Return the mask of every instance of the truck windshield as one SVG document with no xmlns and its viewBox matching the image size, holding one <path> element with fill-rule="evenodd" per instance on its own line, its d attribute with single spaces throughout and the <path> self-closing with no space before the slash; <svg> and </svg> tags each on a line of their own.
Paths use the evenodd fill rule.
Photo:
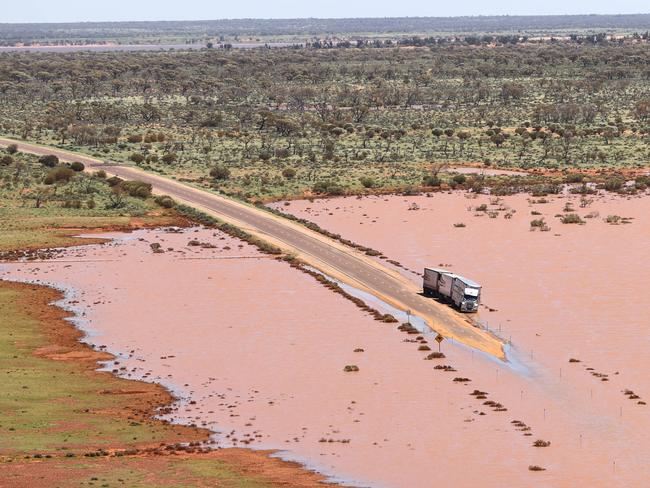
<svg viewBox="0 0 650 488">
<path fill-rule="evenodd" d="M 464 299 L 470 301 L 476 301 L 477 299 L 477 297 L 469 295 L 464 295 Z"/>
</svg>

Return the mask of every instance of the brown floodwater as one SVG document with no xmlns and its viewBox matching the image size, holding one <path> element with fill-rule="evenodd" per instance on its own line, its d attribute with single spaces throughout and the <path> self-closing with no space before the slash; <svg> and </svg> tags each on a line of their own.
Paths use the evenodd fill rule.
<svg viewBox="0 0 650 488">
<path fill-rule="evenodd" d="M 561 225 L 553 219 L 566 200 L 531 206 L 522 195 L 503 201 L 516 211 L 511 219 L 476 216 L 466 208 L 490 201 L 486 196 L 472 201 L 456 193 L 422 197 L 385 197 L 293 203 L 282 208 L 307 217 L 354 240 L 376 247 L 413 268 L 444 263 L 484 284 L 484 304 L 498 311 L 481 310 L 480 318 L 505 338 L 513 337 L 507 364 L 446 340 L 441 347 L 447 358 L 427 361 L 414 336 L 397 331 L 395 325 L 379 323 L 308 276 L 212 230 L 191 229 L 178 233 L 151 230 L 116 236 L 112 243 L 71 249 L 50 261 L 3 265 L 0 270 L 4 279 L 36 281 L 67 290 L 65 306 L 78 311 L 77 325 L 87 332 L 87 341 L 117 354 L 118 363 L 105 366 L 125 376 L 160 382 L 181 397 L 167 419 L 210 427 L 219 444 L 279 449 L 281 457 L 295 459 L 336 479 L 364 486 L 418 487 L 441 486 L 645 486 L 650 474 L 647 458 L 649 410 L 620 392 L 630 387 L 644 400 L 650 392 L 647 374 L 648 325 L 644 310 L 650 301 L 644 288 L 650 281 L 643 243 L 647 241 L 649 199 L 600 200 L 578 213 L 596 211 L 636 218 L 632 224 L 613 226 L 592 218 L 583 226 Z M 529 232 L 532 208 L 547 215 L 550 232 Z M 475 388 L 488 392 L 486 401 L 469 395 Z M 609 375 L 606 382 L 592 375 L 587 367 Z M 153 254 L 150 243 L 160 243 L 166 253 Z M 537 438 L 552 442 L 549 447 L 532 447 Z M 508 410 L 498 410 L 482 403 L 491 399 Z M 457 372 L 433 369 L 440 364 L 452 365 Z M 431 333 L 424 335 L 433 350 L 438 349 Z M 210 244 L 204 247 L 186 245 L 191 239 Z M 345 373 L 343 367 L 357 364 L 359 372 Z M 541 465 L 547 471 L 529 472 L 530 465 Z M 530 431 L 511 423 L 522 420 Z M 580 358 L 581 363 L 568 363 L 570 357 Z M 462 220 L 466 228 L 452 226 Z"/>
<path fill-rule="evenodd" d="M 378 249 L 412 269 L 444 265 L 483 284 L 483 305 L 476 319 L 512 343 L 510 354 L 518 374 L 499 395 L 509 408 L 513 402 L 522 407 L 521 420 L 543 430 L 543 438 L 552 442 L 550 447 L 536 449 L 543 452 L 540 465 L 549 468 L 540 479 L 548 480 L 549 486 L 565 486 L 580 482 L 593 483 L 597 486 L 646 486 L 650 473 L 646 457 L 650 443 L 646 433 L 650 425 L 649 408 L 636 402 L 647 400 L 650 393 L 650 357 L 650 320 L 647 313 L 649 305 L 650 265 L 647 256 L 650 239 L 650 197 L 625 198 L 601 195 L 582 208 L 579 196 L 547 197 L 548 203 L 531 203 L 538 200 L 522 194 L 497 201 L 487 195 L 471 199 L 461 192 L 412 197 L 373 197 L 291 202 L 289 207 L 279 203 L 278 208 L 317 222 L 321 226 L 360 243 Z M 557 216 L 563 213 L 568 202 L 587 224 L 583 225 L 562 224 Z M 531 232 L 530 221 L 543 217 L 551 230 Z M 632 218 L 628 224 L 610 225 L 605 220 L 609 214 Z M 489 389 L 489 371 L 471 371 L 480 376 Z M 640 400 L 624 394 L 624 389 L 633 390 Z M 475 211 L 481 204 L 486 204 L 489 212 Z M 491 368 L 494 385 L 498 382 L 496 369 Z M 581 363 L 569 363 L 570 358 L 580 359 Z"/>
</svg>

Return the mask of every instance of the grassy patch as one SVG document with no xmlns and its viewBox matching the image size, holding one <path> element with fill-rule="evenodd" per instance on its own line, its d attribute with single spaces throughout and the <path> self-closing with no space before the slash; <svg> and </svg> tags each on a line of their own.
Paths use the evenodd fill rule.
<svg viewBox="0 0 650 488">
<path fill-rule="evenodd" d="M 100 394 L 100 391 L 145 390 L 136 383 L 118 379 L 109 374 L 83 371 L 94 364 L 92 352 L 88 350 L 82 358 L 87 366 L 81 369 L 77 361 L 60 360 L 54 361 L 43 355 L 35 355 L 36 350 L 64 355 L 83 355 L 82 346 L 74 347 L 75 333 L 58 335 L 59 343 L 53 346 L 41 320 L 48 320 L 47 330 L 54 333 L 55 322 L 63 319 L 63 314 L 55 310 L 47 311 L 47 301 L 55 298 L 56 294 L 47 290 L 25 286 L 21 287 L 0 282 L 0 315 L 4 318 L 0 324 L 0 370 L 3 374 L 3 380 L 0 384 L 0 410 L 4 413 L 0 423 L 0 451 L 7 453 L 39 454 L 45 452 L 64 452 L 82 449 L 160 442 L 169 437 L 169 430 L 154 423 L 135 422 L 122 415 L 103 415 L 102 412 L 132 411 L 137 395 L 122 395 Z M 36 307 L 38 315 L 31 311 Z M 72 329 L 69 325 L 57 324 Z M 134 412 L 133 420 L 139 417 Z"/>
</svg>

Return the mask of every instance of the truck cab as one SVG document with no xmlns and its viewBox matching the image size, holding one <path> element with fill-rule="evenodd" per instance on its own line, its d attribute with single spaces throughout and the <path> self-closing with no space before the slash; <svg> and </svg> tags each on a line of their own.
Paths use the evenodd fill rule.
<svg viewBox="0 0 650 488">
<path fill-rule="evenodd" d="M 463 291 L 463 296 L 460 302 L 459 309 L 463 312 L 477 312 L 480 302 L 480 289 L 475 288 L 471 287 L 466 287 Z"/>
</svg>

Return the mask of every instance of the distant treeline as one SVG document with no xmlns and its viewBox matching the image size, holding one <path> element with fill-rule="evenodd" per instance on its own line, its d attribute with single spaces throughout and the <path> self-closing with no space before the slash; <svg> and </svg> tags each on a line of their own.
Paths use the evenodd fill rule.
<svg viewBox="0 0 650 488">
<path fill-rule="evenodd" d="M 623 30 L 629 32 L 643 32 L 650 29 L 650 14 L 628 15 L 517 16 L 436 17 L 370 18 L 340 19 L 239 19 L 203 21 L 123 22 L 36 24 L 0 24 L 0 44 L 13 45 L 19 43 L 74 41 L 81 39 L 88 41 L 112 40 L 120 42 L 142 39 L 185 39 L 190 42 L 199 39 L 245 36 L 320 36 L 383 34 L 387 36 L 413 33 L 429 35 L 436 33 L 490 34 L 501 33 L 516 33 L 521 36 L 559 33 L 607 30 Z"/>
<path fill-rule="evenodd" d="M 307 43 L 307 47 L 317 49 L 340 48 L 365 48 L 369 47 L 380 48 L 395 46 L 441 46 L 450 44 L 465 45 L 490 45 L 494 44 L 501 45 L 525 43 L 533 41 L 530 36 L 513 35 L 477 35 L 455 36 L 433 36 L 425 37 L 415 36 L 399 38 L 394 40 L 390 39 L 383 40 L 379 39 L 370 40 L 364 39 L 338 41 L 328 40 L 318 40 Z M 650 38 L 650 31 L 641 34 L 637 33 L 622 37 L 613 37 L 603 33 L 588 35 L 582 35 L 572 34 L 568 37 L 568 41 L 580 44 L 604 44 L 610 42 L 639 41 L 647 42 Z M 538 38 L 535 42 L 547 42 L 552 43 L 561 40 L 554 37 L 548 37 L 543 41 Z"/>
</svg>

